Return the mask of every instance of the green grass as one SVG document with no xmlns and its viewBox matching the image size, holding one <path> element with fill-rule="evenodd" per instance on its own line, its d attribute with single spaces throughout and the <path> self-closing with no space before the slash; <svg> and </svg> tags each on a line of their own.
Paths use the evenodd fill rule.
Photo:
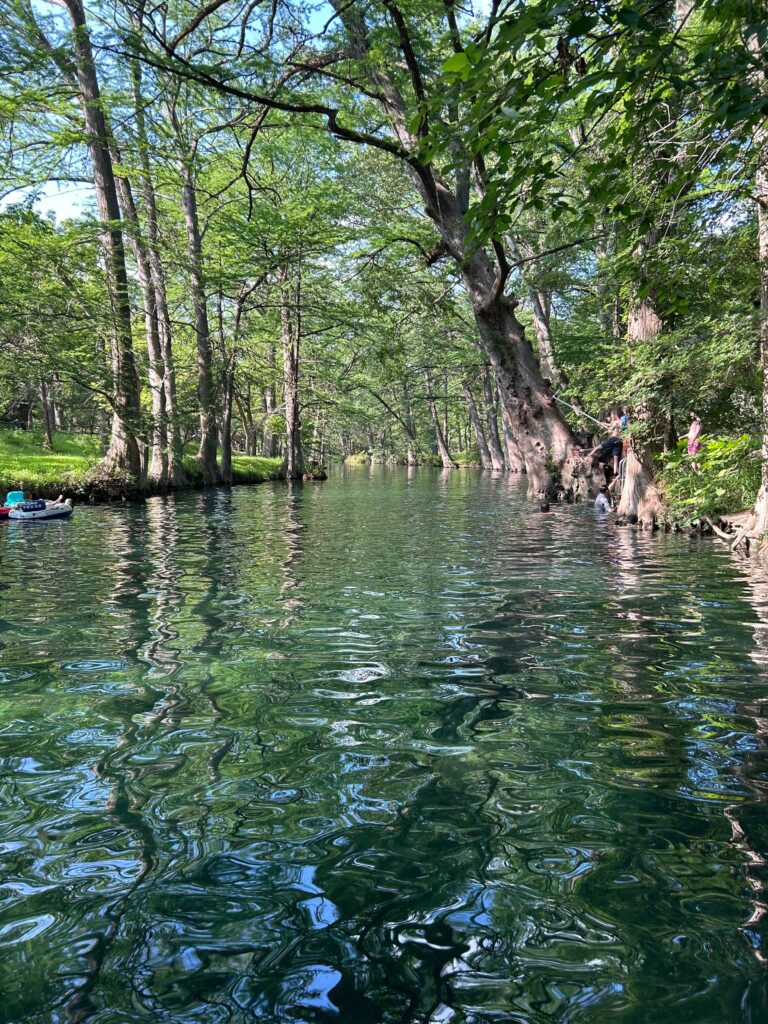
<svg viewBox="0 0 768 1024">
<path fill-rule="evenodd" d="M 232 458 L 233 484 L 254 484 L 277 478 L 279 468 L 282 462 L 280 458 L 268 458 L 233 454 Z M 184 468 L 188 479 L 191 484 L 199 483 L 201 476 L 200 469 L 194 455 L 187 453 L 184 457 Z"/>
<path fill-rule="evenodd" d="M 275 478 L 282 463 L 281 458 L 269 458 L 254 456 L 236 455 L 232 456 L 233 472 L 233 483 L 238 484 L 247 484 L 256 483 Z"/>
<path fill-rule="evenodd" d="M 10 490 L 23 490 L 28 495 L 50 496 L 52 491 L 68 490 L 76 492 L 85 485 L 87 472 L 101 461 L 102 455 L 97 436 L 55 433 L 52 453 L 43 451 L 43 432 L 0 428 L 0 499 Z M 276 478 L 282 460 L 234 454 L 233 459 L 233 481 L 237 484 L 253 484 Z M 200 472 L 194 457 L 188 454 L 184 460 L 185 470 L 192 485 L 199 480 Z"/>
<path fill-rule="evenodd" d="M 102 456 L 97 436 L 54 433 L 53 452 L 43 451 L 43 432 L 0 428 L 0 490 L 4 493 L 10 490 L 23 490 L 31 495 L 38 489 L 46 491 L 52 488 L 64 488 L 75 489 L 82 484 L 87 471 L 101 460 Z"/>
</svg>

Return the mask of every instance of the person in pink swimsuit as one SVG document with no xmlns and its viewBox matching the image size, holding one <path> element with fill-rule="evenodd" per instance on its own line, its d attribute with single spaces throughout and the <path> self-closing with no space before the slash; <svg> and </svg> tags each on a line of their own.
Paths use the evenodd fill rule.
<svg viewBox="0 0 768 1024">
<path fill-rule="evenodd" d="M 691 423 L 687 434 L 681 435 L 680 440 L 687 438 L 687 453 L 690 455 L 695 455 L 699 453 L 701 449 L 701 444 L 700 437 L 702 430 L 702 422 L 697 412 L 692 410 L 690 414 Z M 698 466 L 695 462 L 693 467 L 698 468 Z"/>
</svg>

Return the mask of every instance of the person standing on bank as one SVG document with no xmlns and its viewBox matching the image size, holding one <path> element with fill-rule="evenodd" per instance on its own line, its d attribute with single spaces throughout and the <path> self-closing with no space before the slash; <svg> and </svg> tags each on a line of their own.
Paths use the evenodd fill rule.
<svg viewBox="0 0 768 1024">
<path fill-rule="evenodd" d="M 695 410 L 691 410 L 689 414 L 691 420 L 689 429 L 687 433 L 680 436 L 679 440 L 683 440 L 687 438 L 687 452 L 689 456 L 697 455 L 701 449 L 701 444 L 700 437 L 702 430 L 702 421 L 698 414 Z M 695 460 L 692 464 L 694 469 L 698 470 L 699 466 Z"/>
</svg>

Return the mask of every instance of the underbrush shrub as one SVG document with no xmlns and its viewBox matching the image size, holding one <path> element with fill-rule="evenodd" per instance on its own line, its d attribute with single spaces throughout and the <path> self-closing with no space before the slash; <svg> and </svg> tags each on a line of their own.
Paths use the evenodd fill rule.
<svg viewBox="0 0 768 1024">
<path fill-rule="evenodd" d="M 688 526 L 697 524 L 705 517 L 716 518 L 727 513 L 739 512 L 752 507 L 759 487 L 761 477 L 760 438 L 745 434 L 736 437 L 724 436 L 703 439 L 700 453 L 688 455 L 685 442 L 681 442 L 676 451 L 658 457 L 663 464 L 660 482 L 673 516 L 679 525 Z"/>
</svg>

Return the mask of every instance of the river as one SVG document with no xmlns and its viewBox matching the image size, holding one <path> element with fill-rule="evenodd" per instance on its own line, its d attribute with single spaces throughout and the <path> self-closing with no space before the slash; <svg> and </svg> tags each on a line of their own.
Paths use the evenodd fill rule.
<svg viewBox="0 0 768 1024">
<path fill-rule="evenodd" d="M 0 539 L 0 1021 L 20 1022 L 260 1022 L 596 1024 L 725 1024 L 768 1020 L 766 900 L 768 587 L 766 575 L 712 542 L 619 529 L 579 506 L 541 515 L 519 481 L 489 474 L 355 467 L 304 487 L 273 484 L 153 499 L 132 507 L 79 508 L 70 522 L 4 525 Z"/>
</svg>

